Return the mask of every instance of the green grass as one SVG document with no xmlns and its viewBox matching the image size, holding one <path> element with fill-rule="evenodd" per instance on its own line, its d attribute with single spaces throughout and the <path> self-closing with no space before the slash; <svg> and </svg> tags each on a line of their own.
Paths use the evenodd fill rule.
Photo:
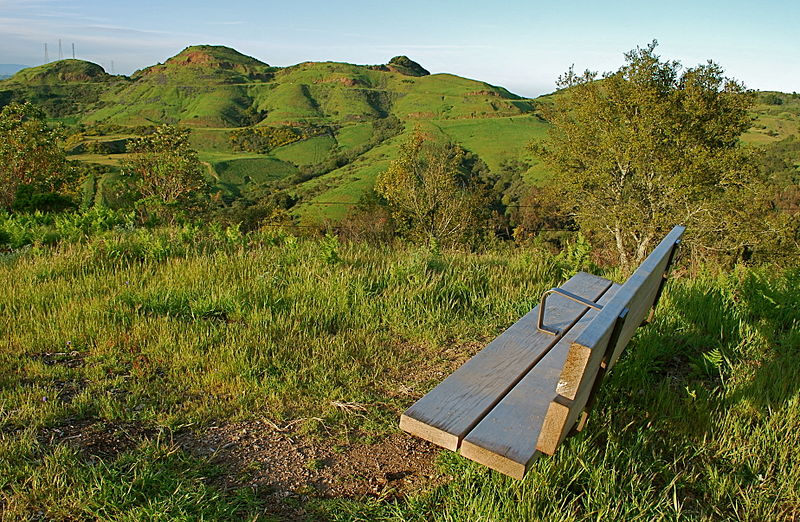
<svg viewBox="0 0 800 522">
<path fill-rule="evenodd" d="M 519 116 L 508 118 L 466 119 L 458 120 L 432 120 L 428 123 L 438 129 L 451 140 L 481 157 L 492 170 L 498 170 L 503 160 L 522 159 L 532 161 L 532 155 L 527 148 L 532 140 L 543 138 L 549 127 L 547 123 L 534 116 Z"/>
<path fill-rule="evenodd" d="M 368 123 L 361 123 L 359 124 L 353 124 L 345 126 L 338 130 L 336 134 L 336 139 L 338 144 L 342 150 L 348 150 L 368 142 L 372 135 L 372 126 Z"/>
<path fill-rule="evenodd" d="M 257 184 L 280 179 L 295 173 L 297 169 L 289 163 L 270 157 L 253 157 L 249 158 L 235 158 L 211 162 L 220 182 L 233 185 L 246 189 L 246 185 Z"/>
<path fill-rule="evenodd" d="M 18 241 L 0 260 L 0 285 L 11 290 L 0 301 L 0 504 L 6 519 L 253 518 L 268 505 L 264 492 L 220 488 L 215 478 L 222 472 L 205 458 L 191 456 L 170 443 L 170 434 L 236 420 L 265 419 L 281 423 L 304 417 L 323 418 L 327 438 L 359 437 L 370 440 L 395 431 L 397 418 L 412 400 L 436 385 L 445 350 L 488 341 L 530 309 L 544 289 L 557 285 L 577 268 L 537 248 L 500 248 L 482 253 L 446 252 L 440 255 L 401 245 L 340 244 L 336 239 L 300 239 L 273 229 L 244 236 L 234 228 L 133 229 L 102 211 L 81 221 L 3 218 L 0 236 Z M 565 443 L 555 456 L 538 460 L 524 481 L 516 482 L 444 451 L 439 462 L 445 482 L 401 500 L 309 498 L 304 505 L 308 514 L 336 520 L 513 520 L 792 519 L 800 515 L 800 320 L 799 269 L 739 268 L 729 273 L 686 273 L 670 281 L 653 324 L 641 329 L 603 387 L 587 430 Z M 146 433 L 133 445 L 89 461 L 67 444 L 47 442 L 46 430 L 82 422 L 100 426 L 136 426 Z M 333 401 L 371 405 L 356 425 Z"/>
<path fill-rule="evenodd" d="M 298 166 L 311 165 L 323 162 L 328 158 L 332 150 L 336 145 L 336 140 L 330 136 L 325 135 L 310 138 L 286 145 L 273 150 L 270 154 L 281 160 L 288 162 Z"/>
</svg>

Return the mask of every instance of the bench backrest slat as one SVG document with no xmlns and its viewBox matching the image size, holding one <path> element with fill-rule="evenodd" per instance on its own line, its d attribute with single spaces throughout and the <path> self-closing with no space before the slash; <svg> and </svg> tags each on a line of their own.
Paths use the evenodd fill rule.
<svg viewBox="0 0 800 522">
<path fill-rule="evenodd" d="M 572 344 L 560 377 L 556 399 L 551 403 L 538 444 L 540 451 L 551 454 L 566 436 L 585 407 L 602 364 L 608 369 L 612 367 L 631 338 L 651 309 L 674 251 L 685 229 L 681 226 L 676 226 L 655 249 Z M 614 346 L 608 346 L 620 317 L 627 308 L 627 317 L 619 330 Z"/>
</svg>

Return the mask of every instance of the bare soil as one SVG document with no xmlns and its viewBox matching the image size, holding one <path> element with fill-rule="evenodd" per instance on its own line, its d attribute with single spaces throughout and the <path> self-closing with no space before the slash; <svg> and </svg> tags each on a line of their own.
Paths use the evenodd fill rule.
<svg viewBox="0 0 800 522">
<path fill-rule="evenodd" d="M 395 433 L 374 444 L 359 443 L 348 445 L 339 445 L 328 439 L 298 435 L 289 428 L 283 429 L 267 421 L 256 420 L 213 427 L 200 434 L 186 433 L 175 437 L 175 444 L 196 455 L 208 456 L 227 471 L 222 481 L 222 487 L 252 487 L 269 490 L 275 497 L 281 498 L 294 495 L 312 496 L 326 498 L 353 498 L 367 495 L 385 498 L 401 497 L 408 491 L 433 483 L 437 478 L 434 461 L 440 449 L 433 445 L 405 434 Z"/>
</svg>

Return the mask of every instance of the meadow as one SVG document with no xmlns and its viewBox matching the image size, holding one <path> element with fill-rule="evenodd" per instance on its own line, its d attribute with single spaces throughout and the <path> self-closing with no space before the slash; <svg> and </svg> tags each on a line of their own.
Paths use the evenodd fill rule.
<svg viewBox="0 0 800 522">
<path fill-rule="evenodd" d="M 313 480 L 334 468 L 319 448 L 349 456 L 355 447 L 379 453 L 389 439 L 421 452 L 427 444 L 397 431 L 397 418 L 405 408 L 537 303 L 540 294 L 582 268 L 621 281 L 626 274 L 594 266 L 580 242 L 555 255 L 540 244 L 490 246 L 479 252 L 433 251 L 398 243 L 374 245 L 341 242 L 337 237 L 299 237 L 273 226 L 244 235 L 237 227 L 187 225 L 148 229 L 134 227 L 132 216 L 97 209 L 79 216 L 0 216 L 0 445 L 0 511 L 4 520 L 280 519 L 339 520 L 793 520 L 800 516 L 800 271 L 799 267 L 739 266 L 724 270 L 680 260 L 651 325 L 641 328 L 603 387 L 588 427 L 551 457 L 540 459 L 522 482 L 506 478 L 451 453 L 432 450 L 426 470 L 395 478 L 404 468 L 382 470 L 382 484 L 364 470 L 346 480 L 371 484 L 356 494 L 336 494 Z M 237 451 L 242 455 L 278 436 L 304 451 L 299 486 L 277 489 L 265 461 L 226 458 Z M 212 450 L 186 441 L 207 441 L 247 425 L 250 436 Z"/>
</svg>

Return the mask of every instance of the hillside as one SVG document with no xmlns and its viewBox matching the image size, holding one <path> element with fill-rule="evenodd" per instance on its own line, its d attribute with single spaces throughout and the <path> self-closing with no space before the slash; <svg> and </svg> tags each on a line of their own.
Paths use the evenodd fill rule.
<svg viewBox="0 0 800 522">
<path fill-rule="evenodd" d="M 513 94 L 503 88 L 449 74 L 432 74 L 407 56 L 396 56 L 383 65 L 359 65 L 337 62 L 307 62 L 281 68 L 222 46 L 190 46 L 166 61 L 140 70 L 129 77 L 107 75 L 98 65 L 76 60 L 65 60 L 21 71 L 9 80 L 0 82 L 0 105 L 27 99 L 43 107 L 51 118 L 81 130 L 70 142 L 76 159 L 114 167 L 124 156 L 119 144 L 154 125 L 168 123 L 192 127 L 192 139 L 216 184 L 231 198 L 262 192 L 281 180 L 282 188 L 301 198 L 301 204 L 294 211 L 301 217 L 314 220 L 342 216 L 348 206 L 316 206 L 318 201 L 356 202 L 394 155 L 402 136 L 418 127 L 462 145 L 493 169 L 510 160 L 528 159 L 525 145 L 547 127 L 534 113 L 534 103 Z"/>
<path fill-rule="evenodd" d="M 15 101 L 28 100 L 42 107 L 53 120 L 64 123 L 75 132 L 70 142 L 73 158 L 114 168 L 125 158 L 125 140 L 163 123 L 192 127 L 192 143 L 207 166 L 210 177 L 227 198 L 254 197 L 280 189 L 299 201 L 292 211 L 306 223 L 341 218 L 372 186 L 376 176 L 395 156 L 399 143 L 416 128 L 459 144 L 484 162 L 493 173 L 512 162 L 528 184 L 547 178 L 547 171 L 527 149 L 529 141 L 544 134 L 548 125 L 538 114 L 537 107 L 550 103 L 555 93 L 535 100 L 521 98 L 501 87 L 449 74 L 432 74 L 407 56 L 396 56 L 383 65 L 359 65 L 337 62 L 307 62 L 279 68 L 224 46 L 201 45 L 188 47 L 164 62 L 138 70 L 131 77 L 108 75 L 99 65 L 79 60 L 63 60 L 18 71 L 12 78 L 0 82 L 0 106 Z M 800 96 L 764 91 L 753 111 L 754 125 L 742 140 L 756 146 L 779 147 L 781 140 L 798 133 L 800 122 Z"/>
</svg>

